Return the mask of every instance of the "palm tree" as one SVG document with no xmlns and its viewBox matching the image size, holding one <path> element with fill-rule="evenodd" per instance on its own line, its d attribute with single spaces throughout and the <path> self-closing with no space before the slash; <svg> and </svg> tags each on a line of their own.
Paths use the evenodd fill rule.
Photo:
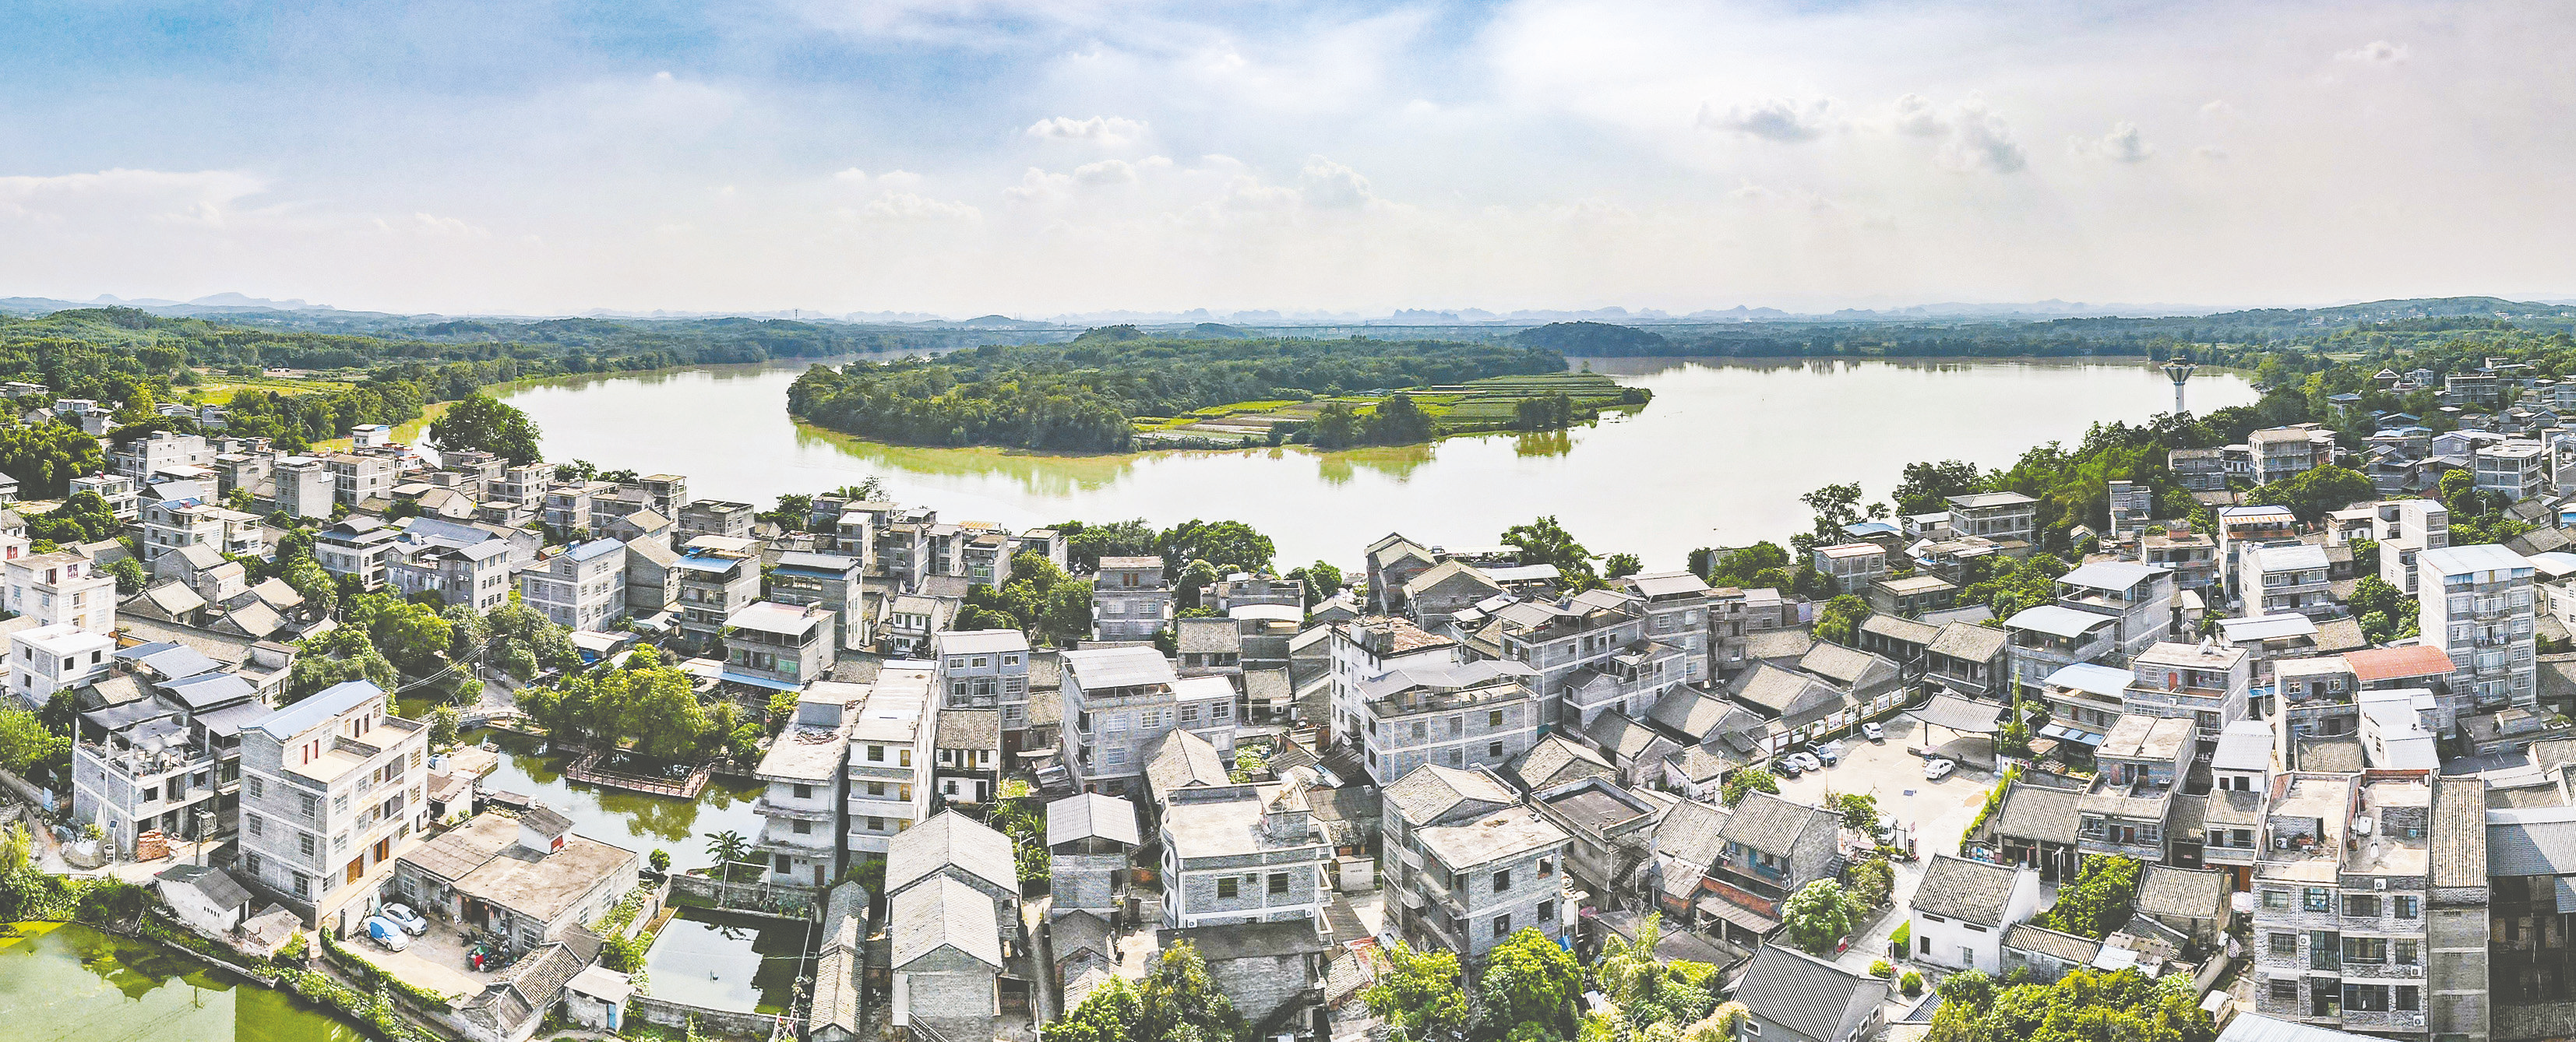
<svg viewBox="0 0 2576 1042">
<path fill-rule="evenodd" d="M 747 861 L 751 853 L 751 843 L 737 831 L 729 829 L 719 833 L 705 833 L 709 841 L 706 848 L 708 854 L 718 862 L 718 879 L 729 879 L 732 865 L 737 862 Z"/>
</svg>

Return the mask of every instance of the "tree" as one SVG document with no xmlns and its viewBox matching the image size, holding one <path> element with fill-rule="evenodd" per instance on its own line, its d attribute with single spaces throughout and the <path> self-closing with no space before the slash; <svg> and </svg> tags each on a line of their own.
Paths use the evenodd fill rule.
<svg viewBox="0 0 2576 1042">
<path fill-rule="evenodd" d="M 1885 858 L 1873 856 L 1851 868 L 1852 885 L 1850 894 L 1862 908 L 1876 908 L 1887 902 L 1892 895 L 1895 879 L 1893 870 Z"/>
<path fill-rule="evenodd" d="M 736 830 L 727 829 L 721 832 L 712 832 L 703 834 L 708 841 L 705 849 L 710 858 L 717 863 L 720 878 L 729 877 L 736 863 L 749 861 L 753 852 L 751 842 Z"/>
<path fill-rule="evenodd" d="M 1937 463 L 1923 462 L 1910 463 L 1903 468 L 1901 481 L 1893 496 L 1898 514 L 1909 516 L 1946 510 L 1948 497 L 1976 492 L 1983 488 L 1983 476 L 1977 464 L 1954 459 Z"/>
<path fill-rule="evenodd" d="M 305 697 L 343 682 L 366 679 L 387 691 L 399 686 L 395 666 L 377 648 L 363 627 L 343 626 L 302 642 L 300 652 L 292 668 L 288 685 L 290 701 Z"/>
<path fill-rule="evenodd" d="M 21 495 L 31 500 L 64 496 L 71 478 L 103 470 L 106 454 L 98 440 L 73 426 L 59 422 L 27 424 L 0 417 L 0 470 L 21 482 Z"/>
<path fill-rule="evenodd" d="M 1740 802 L 1746 794 L 1757 791 L 1773 794 L 1781 792 L 1777 777 L 1768 769 L 1757 766 L 1748 766 L 1739 769 L 1725 779 L 1721 788 L 1721 801 L 1730 808 Z"/>
<path fill-rule="evenodd" d="M 1859 596 L 1843 593 L 1829 601 L 1819 613 L 1814 632 L 1818 639 L 1848 646 L 1856 644 L 1857 626 L 1873 613 L 1871 606 Z"/>
<path fill-rule="evenodd" d="M 130 557 L 119 557 L 106 568 L 116 580 L 117 591 L 120 596 L 126 596 L 142 591 L 148 579 L 139 563 Z"/>
<path fill-rule="evenodd" d="M 1507 528 L 1500 536 L 1500 541 L 1518 548 L 1522 565 L 1550 564 L 1557 567 L 1570 584 L 1585 587 L 1596 584 L 1592 554 L 1581 545 L 1553 515 L 1539 517 L 1528 523 Z"/>
<path fill-rule="evenodd" d="M 2375 575 L 2365 575 L 2356 581 L 2347 605 L 2360 622 L 2365 638 L 2376 644 L 2416 634 L 2419 626 L 2420 601 Z"/>
<path fill-rule="evenodd" d="M 1479 992 L 1488 1025 L 1516 1038 L 1533 1028 L 1546 1033 L 1539 1037 L 1560 1038 L 1572 1028 L 1576 1002 L 1585 976 L 1570 952 L 1534 929 L 1525 927 L 1488 952 L 1479 981 Z"/>
<path fill-rule="evenodd" d="M 1241 571 L 1263 573 L 1269 570 L 1276 551 L 1273 540 L 1241 521 L 1208 522 L 1192 519 L 1163 532 L 1158 539 L 1158 548 L 1168 568 L 1177 570 L 1192 561 L 1207 561 L 1219 572 Z"/>
<path fill-rule="evenodd" d="M 1634 575 L 1642 571 L 1642 562 L 1636 554 L 1621 552 L 1608 555 L 1603 561 L 1602 572 L 1605 578 L 1616 579 Z"/>
<path fill-rule="evenodd" d="M 1200 609 L 1205 589 L 1219 579 L 1219 570 L 1207 560 L 1193 560 L 1179 570 L 1174 582 L 1175 606 L 1182 610 Z"/>
<path fill-rule="evenodd" d="M 1231 1042 L 1243 1025 L 1230 998 L 1218 990 L 1208 973 L 1204 959 L 1191 942 L 1180 941 L 1165 949 L 1139 987 L 1139 1008 L 1133 1037 L 1141 1042 Z"/>
<path fill-rule="evenodd" d="M 1470 1024 L 1470 1010 L 1456 953 L 1447 951 L 1417 951 L 1401 941 L 1385 950 L 1389 968 L 1361 995 L 1371 1013 L 1390 1027 L 1390 1038 L 1400 1042 L 1455 1042 L 1465 1038 Z"/>
<path fill-rule="evenodd" d="M 667 873 L 672 863 L 672 857 L 666 849 L 656 848 L 650 852 L 648 860 L 652 873 L 661 874 Z"/>
<path fill-rule="evenodd" d="M 1113 977 L 1093 990 L 1074 1010 L 1040 1027 L 1042 1042 L 1126 1042 L 1137 1037 L 1136 1026 L 1141 1017 L 1142 1000 L 1137 985 L 1122 977 Z"/>
<path fill-rule="evenodd" d="M 433 709 L 430 714 L 429 746 L 434 749 L 443 749 L 457 745 L 460 715 L 455 707 L 443 705 Z"/>
<path fill-rule="evenodd" d="M 1784 907 L 1784 921 L 1793 944 L 1813 954 L 1826 954 L 1851 933 L 1855 911 L 1852 900 L 1837 880 L 1817 879 L 1800 888 Z"/>
<path fill-rule="evenodd" d="M 2330 464 L 2304 471 L 2278 482 L 2262 486 L 2247 494 L 2246 503 L 2289 507 L 2303 522 L 2314 523 L 2354 502 L 2377 497 L 2377 492 L 2370 480 L 2359 472 Z"/>
<path fill-rule="evenodd" d="M 1880 822 L 1880 811 L 1875 795 L 1850 793 L 1834 796 L 1829 802 L 1829 808 L 1839 812 L 1842 820 L 1842 827 L 1851 831 L 1874 837 L 1878 834 Z"/>
<path fill-rule="evenodd" d="M 1860 504 L 1863 493 L 1856 482 L 1825 486 L 1801 495 L 1799 499 L 1815 512 L 1814 537 L 1822 542 L 1840 541 L 1844 527 L 1864 519 Z"/>
<path fill-rule="evenodd" d="M 2114 855 L 2085 855 L 2074 884 L 2061 888 L 2055 903 L 2041 920 L 2048 928 L 2097 940 L 2126 925 L 2131 916 L 2142 865 L 2135 859 Z"/>
<path fill-rule="evenodd" d="M 18 706 L 13 702 L 0 708 L 0 765 L 22 776 L 42 776 L 52 774 L 58 758 L 67 763 L 71 742 L 67 734 L 57 734 L 46 729 L 38 713 Z"/>
<path fill-rule="evenodd" d="M 1292 571 L 1285 577 L 1302 582 L 1306 604 L 1310 606 L 1317 605 L 1341 592 L 1345 584 L 1345 578 L 1341 569 L 1321 560 Z"/>
<path fill-rule="evenodd" d="M 1160 555 L 1159 534 L 1144 519 L 1136 519 L 1099 524 L 1064 522 L 1051 527 L 1066 537 L 1069 563 L 1076 571 L 1095 572 L 1102 557 L 1156 556 Z"/>
<path fill-rule="evenodd" d="M 441 450 L 469 450 L 486 452 L 507 458 L 512 465 L 522 465 L 540 460 L 539 429 L 524 412 L 483 393 L 476 392 L 451 406 L 429 427 L 431 442 Z"/>
</svg>

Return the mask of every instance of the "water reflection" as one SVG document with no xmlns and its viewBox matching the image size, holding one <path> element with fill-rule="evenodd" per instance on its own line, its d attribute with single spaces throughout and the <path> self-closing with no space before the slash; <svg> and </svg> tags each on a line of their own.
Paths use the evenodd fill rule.
<svg viewBox="0 0 2576 1042">
<path fill-rule="evenodd" d="M 486 791 L 506 791 L 530 796 L 567 815 L 581 835 L 642 853 L 666 849 L 678 869 L 705 867 L 714 862 L 705 850 L 705 834 L 730 830 L 755 835 L 762 822 L 751 810 L 762 788 L 759 783 L 711 779 L 695 801 L 661 797 L 567 781 L 561 772 L 572 756 L 563 752 L 537 752 L 542 742 L 527 736 L 495 731 L 468 731 L 463 738 L 470 744 L 488 739 L 503 753 L 500 766 L 482 782 Z"/>
<path fill-rule="evenodd" d="M 55 1040 L 76 1038 L 172 1040 L 176 1042 L 352 1042 L 363 1037 L 353 1026 L 321 1012 L 299 1006 L 287 995 L 243 983 L 223 971 L 153 945 L 124 939 L 76 925 L 25 923 L 7 927 L 18 935 L 0 938 L 0 1025 L 0 1037 Z"/>
</svg>

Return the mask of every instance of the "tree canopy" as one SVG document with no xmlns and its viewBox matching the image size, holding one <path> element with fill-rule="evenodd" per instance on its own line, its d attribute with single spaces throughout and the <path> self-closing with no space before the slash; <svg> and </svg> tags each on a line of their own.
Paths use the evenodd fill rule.
<svg viewBox="0 0 2576 1042">
<path fill-rule="evenodd" d="M 477 391 L 449 407 L 429 428 L 432 444 L 442 450 L 470 450 L 486 452 L 506 458 L 515 466 L 540 460 L 539 429 L 523 411 Z"/>
</svg>

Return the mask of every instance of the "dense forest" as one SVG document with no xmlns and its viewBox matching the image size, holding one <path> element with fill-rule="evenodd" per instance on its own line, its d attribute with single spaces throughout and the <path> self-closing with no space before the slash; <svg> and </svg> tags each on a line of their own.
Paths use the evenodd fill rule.
<svg viewBox="0 0 2576 1042">
<path fill-rule="evenodd" d="M 1319 340 L 1286 338 L 1180 340 L 1145 337 L 1131 327 L 1111 327 L 1062 344 L 977 347 L 929 359 L 855 362 L 838 369 L 818 365 L 798 380 L 789 393 L 790 412 L 802 419 L 837 431 L 886 441 L 935 445 L 983 444 L 1079 451 L 1123 451 L 1134 445 L 1133 417 L 1161 417 L 1234 402 L 1281 400 L 1457 383 L 1477 378 L 1563 372 L 1568 365 L 1558 352 L 1515 345 L 1442 341 Z"/>
</svg>

